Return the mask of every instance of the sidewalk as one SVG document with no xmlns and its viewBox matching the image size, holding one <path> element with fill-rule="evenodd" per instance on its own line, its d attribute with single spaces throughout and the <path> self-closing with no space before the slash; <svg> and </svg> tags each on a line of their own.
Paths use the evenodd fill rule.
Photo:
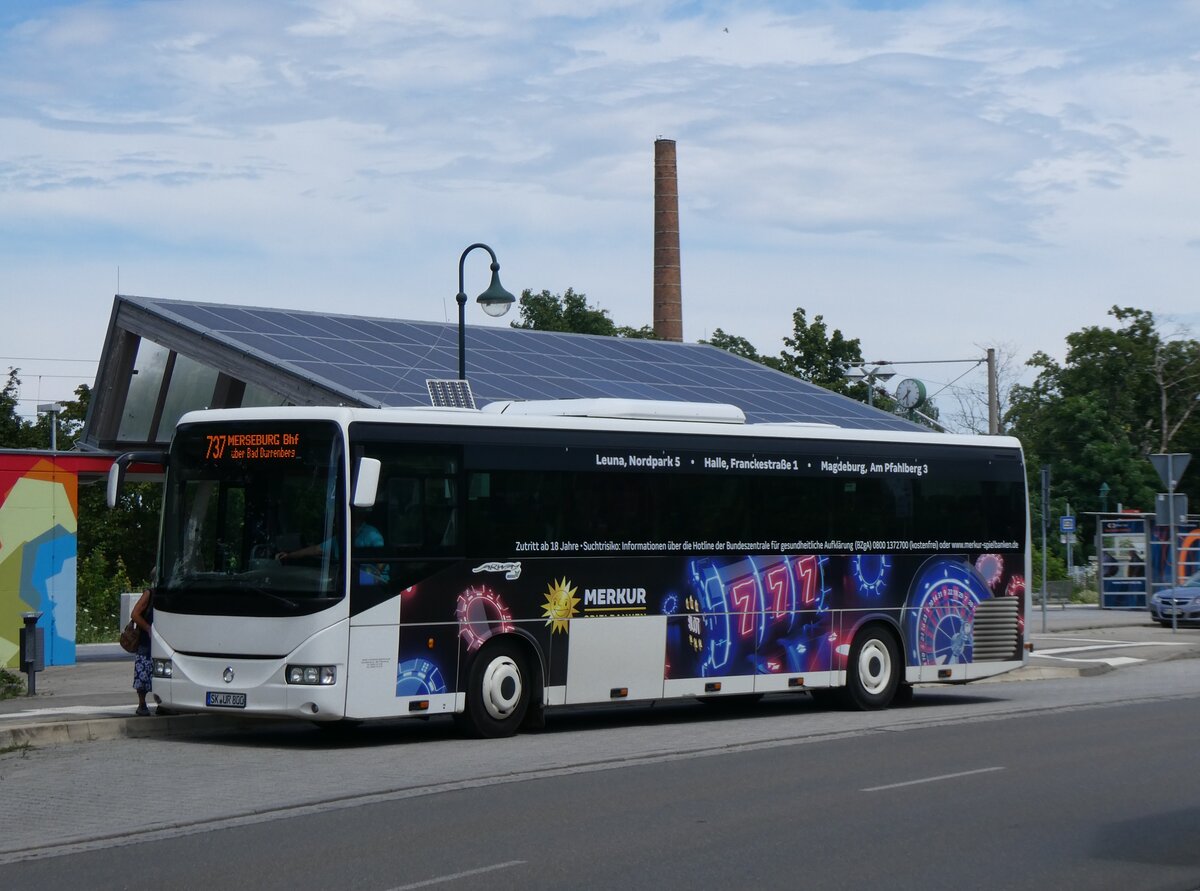
<svg viewBox="0 0 1200 891">
<path fill-rule="evenodd" d="M 169 736 L 241 729 L 252 730 L 268 719 L 257 720 L 214 714 L 135 717 L 136 697 L 132 687 L 132 658 L 115 644 L 79 645 L 76 665 L 50 668 L 38 674 L 36 681 L 37 696 L 0 700 L 0 750 L 21 745 L 50 745 L 69 742 Z M 1044 638 L 1065 632 L 1134 626 L 1156 629 L 1145 611 L 1102 610 L 1092 605 L 1048 605 L 1044 614 L 1038 605 L 1026 617 L 1027 634 L 1038 650 L 1047 646 Z M 1188 633 L 1200 640 L 1200 630 L 1188 629 Z M 1064 676 L 1061 668 L 1054 676 Z"/>
<path fill-rule="evenodd" d="M 150 717 L 136 717 L 137 696 L 132 687 L 133 657 L 121 650 L 117 644 L 92 644 L 77 646 L 77 663 L 72 666 L 55 666 L 38 673 L 36 680 L 36 695 L 0 700 L 0 750 L 23 745 L 52 745 L 69 742 L 155 737 L 252 728 L 269 719 L 238 719 L 222 714 L 155 716 L 153 704 Z"/>
</svg>

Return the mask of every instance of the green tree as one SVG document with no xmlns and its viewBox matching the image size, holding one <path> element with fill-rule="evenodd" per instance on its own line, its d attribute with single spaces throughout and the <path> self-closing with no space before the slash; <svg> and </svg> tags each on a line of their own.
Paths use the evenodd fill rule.
<svg viewBox="0 0 1200 891">
<path fill-rule="evenodd" d="M 19 377 L 19 369 L 10 367 L 5 385 L 0 394 L 0 447 L 21 449 L 28 448 L 35 448 L 40 445 L 35 425 L 21 417 L 18 410 L 18 403 L 21 381 Z"/>
<path fill-rule="evenodd" d="M 862 402 L 868 402 L 868 385 L 865 381 L 851 382 L 846 376 L 847 370 L 864 365 L 859 338 L 848 338 L 838 329 L 830 330 L 822 315 L 816 315 L 810 323 L 805 309 L 799 306 L 793 313 L 793 332 L 783 338 L 784 348 L 777 357 L 763 355 L 746 339 L 717 328 L 709 340 L 701 341 L 844 395 Z M 886 411 L 895 411 L 895 401 L 877 384 L 870 400 L 876 407 Z M 936 407 L 928 406 L 924 411 L 936 420 Z"/>
<path fill-rule="evenodd" d="M 733 354 L 771 367 L 780 370 L 780 358 L 762 355 L 746 338 L 728 334 L 718 327 L 714 331 L 710 339 L 700 341 L 724 350 Z"/>
<path fill-rule="evenodd" d="M 637 328 L 616 325 L 609 315 L 608 311 L 588 304 L 585 294 L 576 292 L 569 287 L 562 295 L 556 295 L 545 289 L 535 295 L 530 288 L 523 290 L 519 302 L 520 319 L 511 323 L 513 328 L 547 331 L 554 331 L 642 339 L 657 339 L 653 329 L 648 325 Z"/>
<path fill-rule="evenodd" d="M 816 315 L 809 323 L 804 307 L 798 307 L 793 313 L 793 333 L 783 339 L 785 347 L 779 355 L 780 370 L 828 389 L 866 401 L 866 384 L 862 382 L 851 384 L 845 376 L 848 367 L 863 365 L 859 338 L 846 338 L 839 329 L 829 330 L 822 315 Z"/>
<path fill-rule="evenodd" d="M 777 357 L 762 355 L 745 337 L 729 334 L 718 327 L 709 340 L 701 341 L 836 392 L 866 401 L 867 394 L 866 383 L 851 384 L 845 376 L 848 368 L 863 363 L 859 338 L 847 339 L 839 329 L 829 330 L 822 315 L 816 315 L 810 324 L 804 307 L 798 307 L 793 313 L 793 332 L 783 338 L 784 348 Z"/>
<path fill-rule="evenodd" d="M 1161 485 L 1147 457 L 1159 451 L 1196 452 L 1200 447 L 1197 400 L 1200 391 L 1200 343 L 1179 335 L 1163 335 L 1150 311 L 1114 306 L 1109 312 L 1117 323 L 1115 327 L 1090 326 L 1068 335 L 1065 360 L 1061 365 L 1045 353 L 1037 353 L 1027 363 L 1038 371 L 1032 385 L 1014 387 L 1006 420 L 1010 430 L 1024 442 L 1032 492 L 1040 492 L 1040 466 L 1051 466 L 1054 517 L 1065 511 L 1068 503 L 1074 513 L 1102 510 L 1100 486 L 1107 483 L 1109 510 L 1118 504 L 1150 512 Z M 1190 471 L 1181 482 L 1181 490 L 1197 496 L 1196 474 Z M 1035 529 L 1040 528 L 1040 499 L 1034 498 Z M 1080 544 L 1085 551 L 1089 542 L 1081 535 Z"/>
<path fill-rule="evenodd" d="M 117 506 L 111 509 L 107 507 L 105 479 L 80 483 L 79 501 L 78 549 L 80 554 L 99 555 L 117 576 L 128 591 L 131 578 L 139 587 L 150 579 L 155 561 L 161 504 L 162 486 L 157 483 L 125 483 Z M 91 390 L 85 383 L 76 388 L 76 399 L 65 402 L 59 434 L 60 448 L 65 441 L 69 448 L 81 431 L 91 397 Z M 101 594 L 96 577 L 80 575 L 77 584 L 81 602 L 88 596 Z"/>
<path fill-rule="evenodd" d="M 122 560 L 118 557 L 112 566 L 103 550 L 89 551 L 77 565 L 77 614 L 76 641 L 80 644 L 115 640 L 119 633 L 120 593 L 135 590 Z"/>
</svg>

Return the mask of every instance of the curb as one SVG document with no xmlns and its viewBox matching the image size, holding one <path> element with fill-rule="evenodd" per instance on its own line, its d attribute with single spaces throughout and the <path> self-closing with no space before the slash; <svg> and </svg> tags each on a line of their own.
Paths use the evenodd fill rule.
<svg viewBox="0 0 1200 891">
<path fill-rule="evenodd" d="M 225 732 L 246 732 L 293 722 L 289 719 L 267 718 L 235 718 L 223 716 L 195 715 L 170 715 L 170 716 L 93 718 L 81 720 L 62 720 L 4 728 L 0 728 L 0 750 L 36 746 L 83 742 L 108 741 L 120 739 L 143 739 Z"/>
</svg>

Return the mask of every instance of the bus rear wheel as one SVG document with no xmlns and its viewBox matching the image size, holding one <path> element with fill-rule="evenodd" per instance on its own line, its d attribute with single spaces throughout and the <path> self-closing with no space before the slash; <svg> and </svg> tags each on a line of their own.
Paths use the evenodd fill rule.
<svg viewBox="0 0 1200 891">
<path fill-rule="evenodd" d="M 464 716 L 467 729 L 479 737 L 494 738 L 510 736 L 516 732 L 527 712 L 530 700 L 529 676 L 524 655 L 518 646 L 508 641 L 500 640 L 488 645 L 477 655 L 470 668 L 466 696 L 466 711 Z"/>
<path fill-rule="evenodd" d="M 862 710 L 875 710 L 885 708 L 892 702 L 900 682 L 902 669 L 899 648 L 894 635 L 882 625 L 870 625 L 858 632 L 850 652 L 846 693 L 849 705 Z"/>
</svg>

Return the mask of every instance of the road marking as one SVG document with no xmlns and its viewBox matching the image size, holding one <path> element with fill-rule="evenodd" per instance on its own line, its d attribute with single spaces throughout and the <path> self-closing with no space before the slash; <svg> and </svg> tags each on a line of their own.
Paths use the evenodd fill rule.
<svg viewBox="0 0 1200 891">
<path fill-rule="evenodd" d="M 1062 662 L 1094 664 L 1104 664 L 1114 668 L 1119 667 L 1143 663 L 1148 660 L 1132 657 L 1118 657 L 1096 658 L 1089 659 L 1054 656 L 1048 658 Z"/>
<path fill-rule="evenodd" d="M 1078 663 L 1095 663 L 1104 664 L 1114 668 L 1145 662 L 1143 658 L 1120 656 L 1093 658 L 1083 658 L 1071 657 L 1063 654 L 1076 654 L 1095 651 L 1134 648 L 1184 646 L 1179 642 L 1149 642 L 1105 641 L 1093 639 L 1078 639 L 1066 638 L 1086 645 L 1067 647 L 1059 647 L 1043 650 L 1035 650 L 1033 656 L 1059 661 Z"/>
<path fill-rule="evenodd" d="M 1110 638 L 1077 638 L 1061 636 L 1057 634 L 1050 635 L 1034 635 L 1040 638 L 1050 640 L 1059 640 L 1083 643 L 1106 644 L 1157 645 L 1163 645 L 1174 646 L 1179 644 L 1167 642 L 1153 642 L 1149 641 L 1141 642 L 1129 641 Z"/>
<path fill-rule="evenodd" d="M 447 875 L 401 886 L 391 889 L 391 891 L 409 891 L 434 885 L 457 880 L 523 864 L 527 861 L 515 860 Z"/>
<path fill-rule="evenodd" d="M 114 717 L 123 717 L 133 715 L 136 706 L 132 704 L 128 706 L 67 706 L 56 708 L 32 709 L 0 714 L 0 721 L 15 719 L 24 719 L 63 716 L 85 716 L 90 715 Z"/>
<path fill-rule="evenodd" d="M 874 792 L 958 778 L 974 775 L 1005 770 L 1002 765 L 948 774 L 908 781 L 861 789 L 862 792 Z"/>
<path fill-rule="evenodd" d="M 1161 647 L 1182 646 L 1186 644 L 1179 642 L 1133 642 L 1115 641 L 1107 643 L 1095 643 L 1091 645 L 1071 647 L 1060 647 L 1034 651 L 1034 655 L 1045 656 L 1053 656 L 1065 653 L 1073 653 L 1100 650 L 1147 647 L 1157 646 Z"/>
</svg>

